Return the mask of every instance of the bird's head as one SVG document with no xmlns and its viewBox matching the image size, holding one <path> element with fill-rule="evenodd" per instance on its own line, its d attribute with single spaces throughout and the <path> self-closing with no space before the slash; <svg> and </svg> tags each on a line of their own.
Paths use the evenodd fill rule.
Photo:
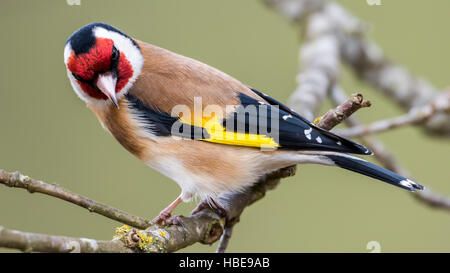
<svg viewBox="0 0 450 273">
<path fill-rule="evenodd" d="M 89 104 L 101 104 L 106 105 L 112 102 L 118 107 L 118 101 L 127 91 L 133 84 L 141 72 L 143 61 L 144 60 L 138 45 L 133 39 L 119 30 L 107 24 L 101 23 L 93 23 L 83 27 L 72 34 L 66 42 L 64 53 L 64 59 L 68 75 L 73 88 L 80 98 Z"/>
</svg>

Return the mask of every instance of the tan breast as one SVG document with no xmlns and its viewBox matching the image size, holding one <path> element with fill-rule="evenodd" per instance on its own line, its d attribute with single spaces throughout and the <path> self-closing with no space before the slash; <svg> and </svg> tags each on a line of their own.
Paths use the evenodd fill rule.
<svg viewBox="0 0 450 273">
<path fill-rule="evenodd" d="M 126 106 L 125 99 L 123 98 L 119 100 L 119 110 L 112 103 L 105 107 L 104 106 L 88 105 L 88 106 L 94 113 L 104 128 L 108 130 L 115 139 L 126 149 L 131 153 L 143 161 L 146 149 L 147 150 L 149 140 L 138 135 L 138 127 L 131 119 L 128 107 Z"/>
</svg>

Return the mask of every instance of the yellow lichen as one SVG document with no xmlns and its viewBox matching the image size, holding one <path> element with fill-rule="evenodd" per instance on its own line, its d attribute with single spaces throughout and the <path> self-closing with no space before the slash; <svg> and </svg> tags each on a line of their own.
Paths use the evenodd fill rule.
<svg viewBox="0 0 450 273">
<path fill-rule="evenodd" d="M 119 239 L 123 237 L 124 235 L 132 230 L 128 225 L 124 225 L 120 227 L 117 227 L 115 231 L 115 235 L 112 237 L 115 239 Z"/>
<path fill-rule="evenodd" d="M 159 231 L 160 236 L 163 236 L 161 237 L 166 238 L 166 233 L 163 231 Z"/>
<path fill-rule="evenodd" d="M 139 248 L 140 249 L 144 251 L 148 250 L 148 249 L 153 241 L 153 237 L 146 235 L 145 233 L 137 232 L 137 234 L 139 237 L 140 238 L 138 246 Z"/>
<path fill-rule="evenodd" d="M 322 117 L 323 116 L 318 116 L 320 117 L 315 118 L 313 123 L 316 125 L 318 124 Z"/>
<path fill-rule="evenodd" d="M 151 245 L 153 241 L 153 237 L 149 236 L 145 233 L 132 228 L 126 225 L 122 225 L 124 226 L 118 227 L 116 229 L 115 234 L 113 237 L 114 239 L 118 239 L 123 241 L 126 245 L 130 247 L 134 247 L 136 246 L 141 250 L 145 252 L 149 252 Z M 138 239 L 135 237 L 137 235 Z"/>
</svg>

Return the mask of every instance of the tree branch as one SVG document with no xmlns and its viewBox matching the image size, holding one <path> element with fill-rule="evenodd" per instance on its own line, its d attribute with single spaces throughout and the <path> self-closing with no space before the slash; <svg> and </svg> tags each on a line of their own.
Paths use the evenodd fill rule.
<svg viewBox="0 0 450 273">
<path fill-rule="evenodd" d="M 214 213 L 209 210 L 205 210 L 194 216 L 183 218 L 184 229 L 174 225 L 161 228 L 157 226 L 152 226 L 144 230 L 139 230 L 131 228 L 126 225 L 116 229 L 116 234 L 113 240 L 109 241 L 104 241 L 92 239 L 47 235 L 11 230 L 0 228 L 0 247 L 12 248 L 24 251 L 49 252 L 143 252 L 151 253 L 164 252 L 173 252 L 198 242 L 209 244 L 218 240 L 222 231 L 222 224 L 219 218 Z"/>
<path fill-rule="evenodd" d="M 359 109 L 365 107 L 370 107 L 371 102 L 363 99 L 363 95 L 359 93 L 351 95 L 349 99 L 345 101 L 334 109 L 329 110 L 326 114 L 318 118 L 313 122 L 318 126 L 326 130 L 330 130 L 338 124 L 349 117 L 349 116 L 355 112 Z"/>
<path fill-rule="evenodd" d="M 31 178 L 18 172 L 10 173 L 0 169 L 0 183 L 10 187 L 20 188 L 28 190 L 31 193 L 37 192 L 58 198 L 72 203 L 85 208 L 90 211 L 125 224 L 133 226 L 142 229 L 149 227 L 149 221 L 139 217 L 127 213 L 112 207 L 92 200 L 63 188 L 56 184 L 49 184 L 42 181 Z"/>
<path fill-rule="evenodd" d="M 413 195 L 417 200 L 424 203 L 424 204 L 436 209 L 450 210 L 450 197 L 445 196 L 439 193 L 435 192 L 428 188 L 427 188 L 422 191 L 419 192 L 419 194 Z"/>
<path fill-rule="evenodd" d="M 33 233 L 6 229 L 0 226 L 0 247 L 4 247 L 13 249 L 17 249 L 26 252 L 56 252 L 60 253 L 75 252 L 107 253 L 112 252 L 131 252 L 129 248 L 124 248 L 121 242 L 117 241 L 106 241 L 81 238 L 77 238 L 62 236 L 57 236 Z"/>
<path fill-rule="evenodd" d="M 378 133 L 405 126 L 410 125 L 423 123 L 427 121 L 431 118 L 437 115 L 450 112 L 450 90 L 449 90 L 438 95 L 432 103 L 426 105 L 411 109 L 409 113 L 401 116 L 389 119 L 378 121 L 368 125 L 360 125 L 349 128 L 348 129 L 338 130 L 337 133 L 345 137 L 360 137 L 366 135 Z"/>
<path fill-rule="evenodd" d="M 223 231 L 223 221 L 213 212 L 207 208 L 190 217 L 182 217 L 183 227 L 174 225 L 163 227 L 157 225 L 151 226 L 144 230 L 139 230 L 124 226 L 117 229 L 114 241 L 100 241 L 92 239 L 77 238 L 30 233 L 17 231 L 13 231 L 2 228 L 0 234 L 0 247 L 4 247 L 30 251 L 49 252 L 67 252 L 71 250 L 71 246 L 79 244 L 78 251 L 85 252 L 173 252 L 198 242 L 210 245 L 219 239 Z M 231 196 L 227 201 L 234 203 L 230 210 L 230 223 L 236 223 L 245 207 L 260 199 L 265 195 L 265 191 L 272 189 L 279 183 L 280 179 L 295 174 L 295 167 L 290 167 L 275 172 L 262 178 L 260 182 L 247 191 Z M 32 192 L 37 191 L 79 205 L 81 202 L 73 202 L 73 197 L 78 195 L 70 192 L 58 186 L 52 185 L 21 175 L 17 172 L 13 174 L 1 171 L 0 176 L 1 183 L 14 187 L 25 188 Z M 122 216 L 113 219 L 120 221 L 130 221 L 130 219 Z M 88 199 L 90 205 L 98 206 L 97 202 Z M 112 219 L 108 213 L 99 213 Z M 96 243 L 100 247 L 93 247 Z M 83 196 L 82 200 L 87 200 Z"/>
<path fill-rule="evenodd" d="M 228 247 L 229 241 L 231 238 L 232 233 L 234 226 L 226 226 L 221 237 L 219 244 L 217 248 L 216 253 L 224 253 Z"/>
</svg>

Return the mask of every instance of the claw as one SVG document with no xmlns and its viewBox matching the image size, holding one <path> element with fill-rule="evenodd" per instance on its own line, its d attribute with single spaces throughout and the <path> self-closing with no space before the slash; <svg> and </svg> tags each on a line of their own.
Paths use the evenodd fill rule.
<svg viewBox="0 0 450 273">
<path fill-rule="evenodd" d="M 151 225 L 158 224 L 166 225 L 172 223 L 172 222 L 176 222 L 178 221 L 170 220 L 168 219 L 172 218 L 171 214 L 175 207 L 182 201 L 181 194 L 177 199 L 173 201 L 170 205 L 160 212 L 161 213 L 150 222 Z M 179 215 L 174 217 L 178 217 L 179 219 Z M 181 221 L 180 219 L 178 222 Z"/>
<path fill-rule="evenodd" d="M 187 234 L 187 230 L 180 216 L 171 216 L 171 214 L 165 211 L 163 211 L 149 223 L 152 225 L 156 225 L 165 226 L 174 225 L 182 227 L 184 239 L 186 240 Z"/>
<path fill-rule="evenodd" d="M 150 224 L 167 225 L 173 224 L 177 224 L 181 223 L 181 218 L 178 216 L 171 216 L 171 213 L 170 213 L 166 211 L 162 211 L 161 213 L 150 222 Z"/>
<path fill-rule="evenodd" d="M 198 205 L 191 213 L 191 215 L 194 215 L 198 213 L 202 210 L 208 207 L 210 207 L 208 203 L 204 200 L 202 201 L 198 204 Z"/>
<path fill-rule="evenodd" d="M 198 205 L 191 213 L 191 215 L 194 215 L 198 213 L 202 210 L 208 207 L 212 209 L 218 216 L 225 219 L 225 223 L 226 222 L 230 219 L 230 215 L 229 211 L 222 206 L 214 200 L 212 199 L 211 198 L 209 203 L 207 200 L 202 200 Z"/>
</svg>

